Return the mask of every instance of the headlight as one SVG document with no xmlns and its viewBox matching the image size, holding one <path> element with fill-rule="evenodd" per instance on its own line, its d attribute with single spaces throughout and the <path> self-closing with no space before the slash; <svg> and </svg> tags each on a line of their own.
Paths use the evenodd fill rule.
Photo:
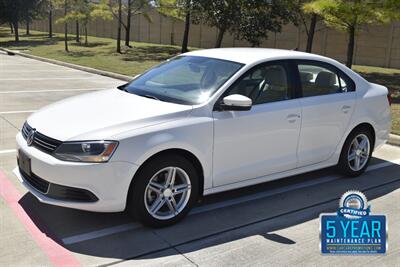
<svg viewBox="0 0 400 267">
<path fill-rule="evenodd" d="M 86 162 L 107 162 L 111 157 L 118 145 L 118 142 L 114 141 L 84 141 L 80 142 L 67 142 L 62 144 L 58 147 L 54 153 L 55 157 L 61 160 L 69 161 Z"/>
</svg>

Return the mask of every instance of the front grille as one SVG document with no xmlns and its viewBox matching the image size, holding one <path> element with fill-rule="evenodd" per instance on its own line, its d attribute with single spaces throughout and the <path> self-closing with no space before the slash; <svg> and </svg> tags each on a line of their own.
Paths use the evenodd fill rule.
<svg viewBox="0 0 400 267">
<path fill-rule="evenodd" d="M 31 175 L 26 174 L 21 168 L 19 170 L 25 180 L 33 187 L 37 190 L 44 194 L 46 194 L 47 193 L 49 189 L 50 183 L 32 173 L 31 172 Z"/>
<path fill-rule="evenodd" d="M 44 135 L 36 131 L 34 137 L 33 141 L 32 146 L 40 150 L 49 154 L 53 153 L 58 147 L 62 142 Z M 29 123 L 25 122 L 21 131 L 23 136 L 26 141 L 28 139 L 27 138 L 32 129 L 33 128 L 27 124 Z"/>
</svg>

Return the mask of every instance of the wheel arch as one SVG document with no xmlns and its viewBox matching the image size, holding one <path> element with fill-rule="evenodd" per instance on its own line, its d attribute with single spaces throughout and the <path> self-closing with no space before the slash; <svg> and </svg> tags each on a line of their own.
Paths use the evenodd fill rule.
<svg viewBox="0 0 400 267">
<path fill-rule="evenodd" d="M 199 178 L 199 196 L 201 197 L 203 196 L 204 186 L 204 169 L 202 164 L 198 157 L 191 152 L 185 149 L 179 148 L 168 148 L 170 149 L 165 149 L 157 152 L 148 157 L 139 167 L 137 171 L 135 173 L 130 183 L 127 201 L 130 197 L 130 196 L 132 189 L 132 184 L 134 183 L 135 179 L 135 178 L 144 166 L 156 158 L 165 156 L 173 154 L 182 156 L 189 160 L 191 162 L 192 162 L 198 174 Z"/>
<path fill-rule="evenodd" d="M 368 166 L 368 162 L 375 147 L 376 137 L 375 130 L 371 123 L 365 122 L 360 122 L 349 131 L 342 145 L 340 150 L 339 159 L 337 165 L 338 170 L 344 175 L 350 177 L 354 177 L 359 175 L 364 172 L 365 168 Z M 370 154 L 367 156 L 369 157 L 365 164 L 359 169 L 355 170 L 350 166 L 348 158 L 348 150 L 351 145 L 352 140 L 360 131 L 364 132 L 368 132 L 371 137 Z"/>
<path fill-rule="evenodd" d="M 349 133 L 346 138 L 347 139 L 349 135 L 356 131 L 360 129 L 366 129 L 371 133 L 373 141 L 372 139 L 372 143 L 373 142 L 372 146 L 371 146 L 374 151 L 374 148 L 376 140 L 376 133 L 374 128 L 371 123 L 366 122 L 362 122 L 364 123 L 360 123 L 353 128 Z"/>
</svg>

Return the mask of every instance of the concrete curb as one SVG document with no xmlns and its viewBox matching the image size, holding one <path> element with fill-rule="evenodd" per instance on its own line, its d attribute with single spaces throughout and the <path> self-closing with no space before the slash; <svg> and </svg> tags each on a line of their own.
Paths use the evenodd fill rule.
<svg viewBox="0 0 400 267">
<path fill-rule="evenodd" d="M 391 134 L 389 136 L 388 144 L 399 146 L 400 146 L 400 137 L 399 135 Z"/>
<path fill-rule="evenodd" d="M 60 61 L 41 57 L 33 55 L 7 49 L 3 48 L 0 47 L 0 50 L 5 52 L 9 55 L 16 55 L 41 61 L 58 65 L 75 69 L 91 73 L 108 77 L 125 81 L 130 81 L 134 78 L 133 77 L 115 73 L 96 69 L 88 67 L 73 64 Z"/>
</svg>

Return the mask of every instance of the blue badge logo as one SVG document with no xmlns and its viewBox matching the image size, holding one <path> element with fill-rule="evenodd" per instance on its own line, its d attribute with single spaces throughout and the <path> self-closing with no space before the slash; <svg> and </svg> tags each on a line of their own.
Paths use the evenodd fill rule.
<svg viewBox="0 0 400 267">
<path fill-rule="evenodd" d="M 367 200 L 364 194 L 360 192 L 354 191 L 351 191 L 347 192 L 341 197 L 339 205 L 338 214 L 339 216 L 343 216 L 350 219 L 356 219 L 360 218 L 364 216 L 368 216 L 370 212 L 370 206 L 366 207 L 367 205 Z"/>
<path fill-rule="evenodd" d="M 363 193 L 358 191 L 348 191 L 341 197 L 337 213 L 320 215 L 320 245 L 322 254 L 382 254 L 386 253 L 387 247 L 387 233 L 386 216 L 382 215 L 371 215 L 371 208 L 368 204 L 367 199 Z"/>
</svg>

